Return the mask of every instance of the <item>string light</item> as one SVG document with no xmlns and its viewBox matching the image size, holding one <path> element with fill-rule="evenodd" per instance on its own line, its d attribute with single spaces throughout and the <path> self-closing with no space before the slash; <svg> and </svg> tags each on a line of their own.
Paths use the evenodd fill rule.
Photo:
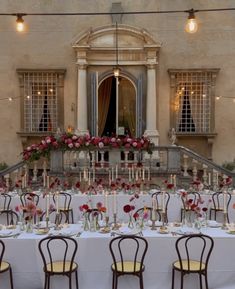
<svg viewBox="0 0 235 289">
<path fill-rule="evenodd" d="M 193 9 L 189 10 L 189 14 L 187 22 L 185 26 L 185 28 L 186 32 L 193 34 L 191 33 L 196 33 L 198 29 L 198 25 L 195 17 L 195 11 L 196 10 Z"/>
<path fill-rule="evenodd" d="M 198 25 L 195 17 L 195 13 L 210 12 L 235 11 L 235 7 L 230 7 L 232 8 L 224 8 L 202 9 L 198 9 L 196 10 L 192 8 L 193 9 L 185 10 L 166 10 L 138 11 L 133 11 L 111 12 L 75 12 L 53 13 L 12 13 L 0 13 L 0 16 L 16 16 L 17 18 L 17 28 L 19 25 L 19 29 L 20 30 L 16 29 L 21 32 L 24 30 L 24 23 L 23 16 L 93 16 L 116 15 L 135 15 L 158 14 L 167 14 L 186 13 L 188 14 L 188 18 L 187 23 L 185 28 L 187 32 L 191 33 L 195 33 L 198 29 Z"/>
<path fill-rule="evenodd" d="M 19 14 L 15 15 L 17 16 L 16 24 L 16 28 L 18 32 L 23 32 L 24 30 L 24 21 L 23 16 L 26 14 Z"/>
<path fill-rule="evenodd" d="M 228 99 L 232 99 L 235 104 L 235 97 L 229 96 L 223 96 L 219 95 L 221 96 L 217 96 L 214 98 L 218 101 L 223 98 Z"/>
</svg>

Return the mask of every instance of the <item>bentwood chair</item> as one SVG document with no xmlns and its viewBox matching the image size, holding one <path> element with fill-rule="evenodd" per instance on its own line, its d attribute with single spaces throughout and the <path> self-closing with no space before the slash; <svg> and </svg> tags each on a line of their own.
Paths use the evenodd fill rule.
<svg viewBox="0 0 235 289">
<path fill-rule="evenodd" d="M 162 215 L 163 209 L 162 205 L 164 205 L 165 217 L 165 221 L 168 222 L 168 205 L 170 198 L 170 194 L 168 192 L 164 192 L 164 193 L 160 191 L 156 191 L 158 192 L 153 193 L 151 197 L 154 198 L 152 197 L 156 196 L 157 208 L 157 210 L 160 216 L 160 221 Z M 164 200 L 163 202 L 163 198 L 164 196 Z"/>
<path fill-rule="evenodd" d="M 36 194 L 32 192 L 25 192 L 27 193 L 23 193 L 20 197 L 20 199 L 22 206 L 26 206 L 28 204 L 26 203 L 32 202 L 37 206 L 39 202 L 39 195 Z"/>
<path fill-rule="evenodd" d="M 144 289 L 143 280 L 143 273 L 145 269 L 144 263 L 144 259 L 148 248 L 148 243 L 143 237 L 131 235 L 124 235 L 113 238 L 110 242 L 109 246 L 113 261 L 113 264 L 111 265 L 111 269 L 113 273 L 112 289 L 117 289 L 118 283 L 118 277 L 125 275 L 133 275 L 139 278 L 140 285 L 140 289 Z"/>
<path fill-rule="evenodd" d="M 133 215 L 133 216 L 135 220 L 136 221 L 138 217 L 135 216 L 143 216 L 144 212 L 144 210 L 146 210 L 148 214 L 148 216 L 147 220 L 151 220 L 152 208 L 153 207 L 143 207 L 141 208 L 140 208 L 137 210 L 136 211 Z M 156 210 L 157 216 L 158 216 L 158 220 L 162 219 L 161 218 L 161 216 L 158 210 Z"/>
<path fill-rule="evenodd" d="M 204 276 L 205 280 L 206 289 L 208 289 L 208 281 L 207 274 L 208 264 L 211 253 L 214 246 L 214 240 L 209 236 L 201 234 L 197 234 L 195 235 L 186 235 L 179 238 L 176 242 L 175 246 L 178 257 L 177 261 L 173 262 L 172 267 L 172 289 L 174 289 L 175 270 L 176 271 L 180 272 L 181 276 L 180 281 L 180 288 L 183 289 L 183 280 L 185 275 L 193 273 L 199 274 L 200 285 L 200 289 L 203 289 L 202 282 L 202 276 Z"/>
<path fill-rule="evenodd" d="M 91 221 L 91 219 L 95 217 L 96 216 L 98 220 L 103 220 L 103 213 L 97 209 L 92 209 L 88 211 L 87 214 L 88 220 Z"/>
<path fill-rule="evenodd" d="M 41 255 L 43 262 L 43 269 L 45 274 L 45 278 L 44 289 L 50 289 L 50 277 L 58 275 L 65 276 L 69 277 L 69 289 L 72 289 L 72 275 L 74 272 L 75 276 L 76 288 L 78 289 L 78 273 L 77 275 L 78 264 L 74 261 L 78 246 L 76 240 L 72 238 L 63 236 L 51 236 L 40 240 L 39 245 L 39 251 Z"/>
<path fill-rule="evenodd" d="M 49 218 L 50 222 L 54 223 L 55 224 L 63 224 L 68 223 L 68 218 L 66 213 L 61 211 L 57 215 L 56 210 L 52 210 L 54 211 L 49 211 Z M 40 220 L 41 221 L 46 221 L 46 212 L 45 212 L 41 215 Z"/>
<path fill-rule="evenodd" d="M 68 223 L 73 223 L 74 223 L 73 211 L 74 210 L 70 207 L 72 198 L 71 194 L 63 192 L 60 192 L 59 195 L 59 211 L 64 213 L 67 214 L 67 219 Z M 56 195 L 53 195 L 53 199 L 55 206 L 57 205 L 56 202 Z M 71 217 L 71 222 L 70 221 L 70 215 Z"/>
<path fill-rule="evenodd" d="M 226 196 L 224 196 L 224 193 L 220 191 L 221 192 L 217 192 L 213 193 L 212 198 L 212 206 L 210 209 L 210 220 L 212 217 L 212 212 L 214 216 L 214 220 L 217 220 L 217 213 L 223 213 L 225 208 L 226 208 L 226 217 L 228 224 L 229 222 L 229 218 L 228 211 L 229 205 L 231 201 L 231 195 L 228 191 L 226 194 Z M 226 204 L 224 204 L 224 199 L 226 202 Z"/>
<path fill-rule="evenodd" d="M 36 194 L 32 192 L 27 192 L 20 195 L 20 200 L 23 207 L 24 207 L 28 206 L 26 205 L 32 202 L 35 206 L 37 206 L 39 202 L 39 195 Z M 34 222 L 36 222 L 37 221 L 36 216 L 35 214 L 34 218 Z"/>
<path fill-rule="evenodd" d="M 10 195 L 6 193 L 2 193 L 1 195 L 0 193 L 0 212 L 3 211 L 10 210 L 10 206 L 12 199 L 11 195 Z"/>
<path fill-rule="evenodd" d="M 1 239 L 0 242 L 0 274 L 1 274 L 9 270 L 10 278 L 10 283 L 11 289 L 14 289 L 13 283 L 13 279 L 11 266 L 8 262 L 4 261 L 3 262 L 3 257 L 5 250 L 5 245 L 3 241 Z"/>
<path fill-rule="evenodd" d="M 183 212 L 186 212 L 191 211 L 191 207 L 193 204 L 197 205 L 200 199 L 200 194 L 197 192 L 190 192 L 188 193 L 187 193 L 186 197 L 181 196 L 182 205 L 181 212 L 181 222 L 183 218 Z"/>
<path fill-rule="evenodd" d="M 18 217 L 17 213 L 11 210 L 4 210 L 0 211 L 0 223 L 3 224 L 8 225 L 6 226 L 13 225 L 17 225 L 18 221 L 19 221 L 19 217 Z"/>
</svg>

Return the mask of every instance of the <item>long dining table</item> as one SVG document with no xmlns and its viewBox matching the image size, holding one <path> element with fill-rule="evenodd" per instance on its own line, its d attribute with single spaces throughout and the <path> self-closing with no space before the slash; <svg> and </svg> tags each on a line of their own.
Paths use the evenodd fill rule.
<svg viewBox="0 0 235 289">
<path fill-rule="evenodd" d="M 74 193 L 70 191 L 66 192 L 72 195 L 71 206 L 73 210 L 74 218 L 74 223 L 76 223 L 82 218 L 82 214 L 79 207 L 84 204 L 89 204 L 89 206 L 94 208 L 98 202 L 101 202 L 104 206 L 107 202 L 108 207 L 108 213 L 111 221 L 112 219 L 114 206 L 117 207 L 116 208 L 118 219 L 122 221 L 127 221 L 128 215 L 124 213 L 123 208 L 125 204 L 131 204 L 135 206 L 135 210 L 145 206 L 152 206 L 152 201 L 151 196 L 156 190 L 148 190 L 150 191 L 138 194 L 138 198 L 134 198 L 134 200 L 130 201 L 133 198 L 134 194 L 123 193 L 122 191 L 116 192 L 116 198 L 111 192 L 107 197 L 107 201 L 105 199 L 105 194 L 95 194 L 97 195 L 90 194 Z M 179 193 L 170 193 L 170 198 L 168 206 L 168 220 L 171 222 L 180 221 L 181 217 L 181 213 L 182 203 Z M 235 202 L 235 194 L 232 194 L 232 198 L 230 204 L 228 214 L 229 212 L 230 222 L 235 222 L 235 209 L 233 209 L 233 205 Z M 20 198 L 18 194 L 12 193 L 11 209 L 13 209 L 20 204 Z M 212 206 L 207 203 L 211 197 L 213 192 L 210 193 L 200 192 L 203 201 L 205 202 L 204 206 Z M 40 194 L 39 202 L 38 206 L 44 210 L 47 201 L 43 197 L 42 192 L 35 192 Z M 54 204 L 52 195 L 48 203 Z M 222 221 L 222 214 L 219 214 L 219 221 Z M 64 206 L 61 202 L 60 207 Z M 114 205 L 114 201 L 117 203 Z M 1 209 L 1 203 L 0 206 Z"/>
<path fill-rule="evenodd" d="M 112 262 L 111 255 L 109 251 L 109 243 L 112 237 L 111 233 L 104 234 L 100 232 L 83 231 L 81 223 L 73 224 L 61 230 L 61 234 L 69 235 L 76 239 L 78 246 L 78 251 L 76 257 L 76 261 L 79 265 L 78 273 L 79 285 L 79 289 L 108 289 L 112 288 L 112 275 L 110 266 Z M 17 237 L 9 237 L 2 238 L 6 246 L 4 260 L 10 262 L 12 266 L 15 289 L 39 289 L 43 288 L 44 282 L 44 276 L 41 258 L 38 248 L 38 244 L 41 238 L 47 235 L 37 235 L 35 232 L 31 233 L 21 232 Z M 172 262 L 177 259 L 175 248 L 175 243 L 180 234 L 176 234 L 180 228 L 171 226 L 168 234 L 160 234 L 159 230 L 153 231 L 147 225 L 142 232 L 148 243 L 148 249 L 144 263 L 146 267 L 144 274 L 144 285 L 145 289 L 167 289 L 171 288 L 171 270 Z M 207 234 L 213 237 L 215 245 L 210 259 L 208 272 L 209 288 L 218 289 L 235 289 L 235 262 L 233 256 L 235 249 L 235 236 L 220 228 L 210 228 L 206 227 L 201 229 L 201 233 Z M 139 288 L 138 278 L 131 276 L 120 277 L 118 288 L 123 289 L 134 289 Z M 51 279 L 51 289 L 68 288 L 68 279 L 60 276 Z M 196 274 L 185 277 L 185 288 L 195 289 L 199 287 L 199 281 Z M 4 289 L 9 288 L 9 280 L 8 272 L 0 275 L 0 289 Z M 179 287 L 179 275 L 176 274 L 176 283 Z M 196 245 L 194 250 L 197 251 Z M 60 249 L 58 246 L 58 253 Z"/>
</svg>

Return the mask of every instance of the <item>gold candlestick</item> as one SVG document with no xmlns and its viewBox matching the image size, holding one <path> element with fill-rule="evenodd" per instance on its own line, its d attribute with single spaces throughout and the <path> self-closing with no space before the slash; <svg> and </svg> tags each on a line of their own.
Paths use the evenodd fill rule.
<svg viewBox="0 0 235 289">
<path fill-rule="evenodd" d="M 155 224 L 156 220 L 157 220 L 156 215 L 156 210 L 152 209 L 151 215 L 151 219 L 152 223 L 151 230 L 157 230 L 157 228 Z"/>
<path fill-rule="evenodd" d="M 166 213 L 162 211 L 161 213 L 162 227 L 165 228 L 167 224 L 166 219 Z"/>
<path fill-rule="evenodd" d="M 105 219 L 105 229 L 108 229 L 109 227 L 109 216 L 106 216 Z"/>
<path fill-rule="evenodd" d="M 118 224 L 117 223 L 117 213 L 114 213 L 113 216 L 114 222 L 113 226 L 113 230 L 118 230 L 119 228 Z"/>
<path fill-rule="evenodd" d="M 225 212 L 223 212 L 223 223 L 221 229 L 226 230 L 227 228 L 227 224 L 226 226 L 227 220 L 227 213 Z"/>
<path fill-rule="evenodd" d="M 60 213 L 58 212 L 56 212 L 55 225 L 55 230 L 60 230 L 59 225 L 59 221 Z"/>
<path fill-rule="evenodd" d="M 49 216 L 46 216 L 46 227 L 49 231 Z"/>
</svg>

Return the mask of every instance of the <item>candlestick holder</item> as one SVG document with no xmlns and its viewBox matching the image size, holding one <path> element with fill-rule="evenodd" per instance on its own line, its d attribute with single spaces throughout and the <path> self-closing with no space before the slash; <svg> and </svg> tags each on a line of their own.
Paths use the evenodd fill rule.
<svg viewBox="0 0 235 289">
<path fill-rule="evenodd" d="M 156 210 L 152 209 L 151 216 L 151 218 L 150 218 L 152 222 L 151 230 L 157 230 L 156 224 L 155 223 L 157 219 L 156 216 L 156 212 L 157 214 Z"/>
<path fill-rule="evenodd" d="M 50 230 L 49 229 L 49 216 L 46 216 L 46 229 Z"/>
<path fill-rule="evenodd" d="M 227 212 L 223 212 L 223 223 L 221 229 L 226 230 L 227 228 L 227 224 L 226 226 L 227 220 Z"/>
<path fill-rule="evenodd" d="M 114 222 L 113 226 L 113 230 L 118 230 L 119 228 L 118 224 L 117 223 L 117 213 L 114 213 L 113 216 Z"/>
<path fill-rule="evenodd" d="M 60 213 L 58 212 L 56 212 L 55 224 L 55 228 L 53 229 L 58 230 L 60 230 L 59 225 L 59 221 Z"/>
<path fill-rule="evenodd" d="M 167 223 L 166 216 L 166 212 L 162 211 L 161 213 L 162 227 L 166 227 Z"/>
<path fill-rule="evenodd" d="M 109 216 L 105 216 L 105 229 L 108 229 L 109 227 Z"/>
</svg>

